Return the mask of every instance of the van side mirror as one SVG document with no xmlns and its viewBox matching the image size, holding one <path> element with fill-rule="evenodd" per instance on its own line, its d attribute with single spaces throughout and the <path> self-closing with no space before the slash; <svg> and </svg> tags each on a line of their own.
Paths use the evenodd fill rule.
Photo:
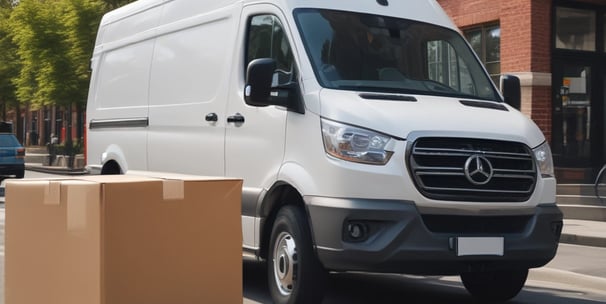
<svg viewBox="0 0 606 304">
<path fill-rule="evenodd" d="M 265 106 L 269 105 L 267 102 L 270 96 L 273 76 L 274 71 L 276 68 L 276 61 L 270 58 L 259 58 L 250 62 L 247 68 L 245 92 L 244 95 L 246 103 L 252 106 Z"/>
<path fill-rule="evenodd" d="M 262 107 L 272 105 L 286 107 L 288 110 L 303 114 L 305 113 L 304 106 L 300 97 L 299 87 L 297 83 L 291 83 L 274 87 L 272 86 L 276 67 L 276 60 L 269 58 L 259 58 L 250 62 L 247 68 L 246 81 L 244 96 L 246 104 L 257 107 Z"/>
<path fill-rule="evenodd" d="M 519 78 L 515 76 L 511 75 L 502 75 L 500 79 L 500 86 L 505 102 L 516 109 L 521 110 L 521 87 Z"/>
</svg>

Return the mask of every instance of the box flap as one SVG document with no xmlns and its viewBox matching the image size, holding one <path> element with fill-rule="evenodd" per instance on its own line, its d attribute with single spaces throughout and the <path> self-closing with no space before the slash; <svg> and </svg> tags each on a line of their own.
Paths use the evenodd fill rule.
<svg viewBox="0 0 606 304">
<path fill-rule="evenodd" d="M 143 176 L 123 175 L 84 175 L 80 176 L 74 177 L 74 179 L 84 180 L 99 183 L 105 184 L 122 183 L 141 182 L 148 181 L 157 181 L 159 178 L 147 177 Z"/>
<path fill-rule="evenodd" d="M 126 175 L 129 176 L 137 176 L 153 178 L 164 179 L 171 179 L 189 181 L 208 181 L 231 180 L 241 180 L 241 178 L 226 177 L 216 176 L 205 176 L 184 174 L 164 172 L 142 171 L 133 170 L 129 170 Z"/>
<path fill-rule="evenodd" d="M 59 205 L 66 196 L 69 202 L 68 194 L 63 192 L 67 191 L 62 189 L 62 185 L 81 185 L 86 187 L 68 187 L 69 191 L 70 192 L 86 190 L 87 192 L 94 191 L 98 191 L 98 187 L 91 190 L 88 186 L 96 184 L 94 182 L 61 178 L 53 178 L 49 179 L 27 179 L 7 181 L 6 185 L 8 201 L 11 201 L 12 192 L 26 187 L 26 191 L 21 193 L 42 193 L 42 203 L 45 205 Z"/>
<path fill-rule="evenodd" d="M 185 193 L 185 188 L 184 183 L 193 181 L 197 182 L 212 181 L 242 181 L 238 178 L 218 177 L 202 176 L 173 173 L 142 171 L 128 171 L 127 175 L 88 175 L 39 179 L 25 179 L 17 181 L 11 181 L 6 183 L 38 183 L 40 187 L 44 187 L 44 204 L 55 205 L 59 204 L 61 200 L 61 193 L 60 188 L 62 183 L 68 183 L 72 184 L 82 182 L 105 184 L 115 184 L 132 183 L 156 181 L 161 181 L 163 185 L 163 198 L 166 200 L 180 200 L 184 199 Z M 79 197 L 83 198 L 90 194 L 73 194 L 74 197 Z"/>
</svg>

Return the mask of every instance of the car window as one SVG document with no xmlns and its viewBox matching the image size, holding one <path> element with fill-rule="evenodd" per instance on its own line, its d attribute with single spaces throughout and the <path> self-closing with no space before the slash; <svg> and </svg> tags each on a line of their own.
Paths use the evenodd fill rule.
<svg viewBox="0 0 606 304">
<path fill-rule="evenodd" d="M 18 146 L 20 145 L 18 141 L 14 135 L 10 134 L 0 134 L 0 147 L 9 147 Z"/>
</svg>

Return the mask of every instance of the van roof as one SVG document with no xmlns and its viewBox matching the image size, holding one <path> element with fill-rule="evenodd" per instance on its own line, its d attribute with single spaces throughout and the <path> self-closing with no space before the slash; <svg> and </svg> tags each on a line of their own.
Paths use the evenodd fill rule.
<svg viewBox="0 0 606 304">
<path fill-rule="evenodd" d="M 323 0 L 274 0 L 265 2 L 286 8 L 290 11 L 296 8 L 319 8 L 340 10 L 362 12 L 402 18 L 420 21 L 439 25 L 450 28 L 456 28 L 449 18 L 435 0 L 419 0 L 411 1 L 393 0 L 388 2 L 388 6 L 380 5 L 377 0 L 356 0 L 358 1 L 344 0 L 329 1 Z M 173 1 L 199 3 L 200 0 L 138 0 L 108 13 L 103 18 L 101 26 L 103 26 L 130 16 L 138 14 Z M 190 12 L 191 16 L 206 13 L 227 6 L 238 3 L 245 5 L 249 3 L 260 3 L 260 0 L 204 0 L 205 11 L 197 11 L 193 10 Z"/>
<path fill-rule="evenodd" d="M 99 29 L 93 55 L 93 61 L 96 54 L 112 49 L 117 46 L 151 38 L 157 34 L 156 30 L 166 26 L 170 27 L 177 21 L 182 21 L 187 24 L 199 17 L 207 16 L 215 12 L 224 17 L 237 13 L 231 8 L 236 9 L 241 6 L 263 3 L 258 0 L 138 0 L 108 13 L 103 16 Z M 372 14 L 412 20 L 433 24 L 458 31 L 457 28 L 435 0 L 416 0 L 412 1 L 398 0 L 391 0 L 387 6 L 381 5 L 379 0 L 334 0 L 330 1 L 322 0 L 260 0 L 268 4 L 277 6 L 287 14 L 287 18 L 293 18 L 292 11 L 298 8 L 309 8 L 328 9 Z M 166 4 L 175 5 L 169 9 L 164 9 Z"/>
</svg>

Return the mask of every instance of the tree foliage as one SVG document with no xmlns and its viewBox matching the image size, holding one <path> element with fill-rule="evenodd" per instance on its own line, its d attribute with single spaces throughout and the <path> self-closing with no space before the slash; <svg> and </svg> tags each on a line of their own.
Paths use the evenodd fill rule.
<svg viewBox="0 0 606 304">
<path fill-rule="evenodd" d="M 85 105 L 90 76 L 89 66 L 99 22 L 104 12 L 133 1 L 125 0 L 0 0 L 0 102 L 14 100 L 38 106 L 47 105 L 67 106 L 72 104 Z"/>
<path fill-rule="evenodd" d="M 86 66 L 89 57 L 85 54 L 92 52 L 90 40 L 94 40 L 94 33 L 100 17 L 103 11 L 99 2 L 92 0 L 22 0 L 13 10 L 10 19 L 13 40 L 18 46 L 17 52 L 22 64 L 20 74 L 14 81 L 17 88 L 16 95 L 20 101 L 40 105 L 65 105 L 73 103 L 81 103 L 85 101 L 88 73 L 83 71 L 82 66 Z M 95 17 L 91 20 L 84 20 L 81 15 L 91 19 L 91 14 Z"/>
<path fill-rule="evenodd" d="M 117 8 L 134 1 L 135 0 L 104 0 L 105 4 L 106 4 L 108 9 L 111 10 Z"/>
<path fill-rule="evenodd" d="M 17 106 L 17 100 L 15 94 L 16 89 L 12 81 L 19 74 L 20 66 L 18 58 L 16 54 L 17 50 L 17 46 L 13 42 L 10 35 L 10 29 L 8 20 L 11 12 L 11 4 L 9 0 L 0 0 L 0 103 L 6 106 Z M 2 115 L 1 119 L 4 120 L 4 111 L 5 107 L 3 107 Z"/>
<path fill-rule="evenodd" d="M 8 19 L 10 13 L 9 9 L 3 6 L 4 5 L 2 0 L 0 7 L 0 100 L 4 100 L 11 99 L 12 94 L 11 90 L 13 87 L 10 80 L 15 76 L 18 70 L 15 53 L 17 49 L 16 45 L 11 41 Z"/>
<path fill-rule="evenodd" d="M 88 0 L 67 0 L 67 6 L 65 18 L 65 24 L 68 30 L 66 36 L 70 46 L 67 55 L 72 61 L 74 84 L 79 88 L 87 88 L 84 90 L 78 89 L 72 96 L 77 100 L 86 100 L 88 87 L 90 78 L 90 60 L 94 46 L 98 25 L 104 12 L 104 7 L 101 2 Z"/>
</svg>

